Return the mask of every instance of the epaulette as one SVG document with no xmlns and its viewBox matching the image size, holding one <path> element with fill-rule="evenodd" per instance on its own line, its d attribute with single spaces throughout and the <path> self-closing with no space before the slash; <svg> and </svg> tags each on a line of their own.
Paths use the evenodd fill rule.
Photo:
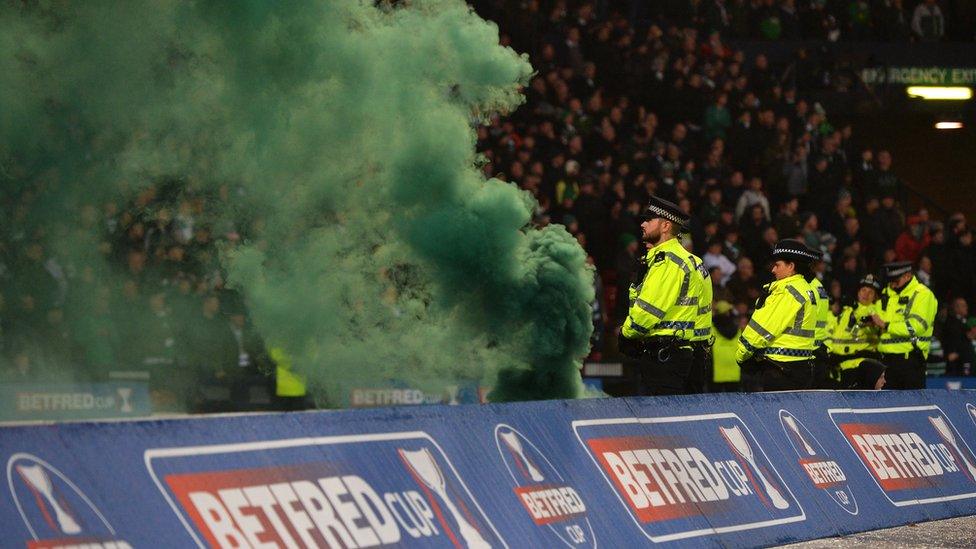
<svg viewBox="0 0 976 549">
<path fill-rule="evenodd" d="M 666 253 L 663 251 L 659 251 L 655 256 L 653 262 L 653 263 L 657 263 L 665 260 L 666 258 Z"/>
</svg>

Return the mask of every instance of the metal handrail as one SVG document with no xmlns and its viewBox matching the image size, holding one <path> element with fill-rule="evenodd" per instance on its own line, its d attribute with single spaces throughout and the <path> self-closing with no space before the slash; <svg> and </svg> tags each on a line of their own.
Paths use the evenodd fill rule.
<svg viewBox="0 0 976 549">
<path fill-rule="evenodd" d="M 924 207 L 937 213 L 939 218 L 944 220 L 948 218 L 950 214 L 948 210 L 924 193 L 910 184 L 903 182 L 903 196 L 900 197 L 903 208 L 907 210 L 908 204 L 908 194 L 918 200 Z"/>
</svg>

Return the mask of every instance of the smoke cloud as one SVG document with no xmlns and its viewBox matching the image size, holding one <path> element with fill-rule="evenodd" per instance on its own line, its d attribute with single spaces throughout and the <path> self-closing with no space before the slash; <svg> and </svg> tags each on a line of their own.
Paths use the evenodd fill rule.
<svg viewBox="0 0 976 549">
<path fill-rule="evenodd" d="M 229 189 L 212 215 L 216 226 L 238 228 L 245 238 L 224 245 L 219 255 L 230 285 L 242 291 L 257 329 L 268 343 L 284 349 L 309 379 L 311 389 L 333 402 L 351 388 L 401 380 L 435 391 L 467 380 L 493 386 L 492 400 L 579 397 L 578 365 L 590 347 L 592 280 L 582 248 L 559 226 L 531 228 L 532 199 L 512 185 L 483 177 L 477 167 L 472 123 L 489 113 L 517 108 L 531 68 L 525 57 L 498 45 L 497 27 L 480 19 L 461 0 L 416 0 L 395 8 L 354 0 L 197 2 L 136 0 L 125 2 L 6 3 L 0 10 L 0 177 L 8 197 L 29 189 L 43 189 L 20 215 L 42 231 L 77 278 L 113 276 L 82 212 L 108 199 L 136 196 L 148 186 L 174 180 L 190 190 Z"/>
</svg>

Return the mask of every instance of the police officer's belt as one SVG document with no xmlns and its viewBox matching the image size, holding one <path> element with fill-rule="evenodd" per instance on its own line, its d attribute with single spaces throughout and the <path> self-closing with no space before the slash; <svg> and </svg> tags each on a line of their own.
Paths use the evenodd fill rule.
<svg viewBox="0 0 976 549">
<path fill-rule="evenodd" d="M 685 347 L 691 348 L 693 344 L 691 341 L 673 336 L 652 336 L 654 337 L 644 338 L 637 340 L 636 345 L 643 353 L 655 352 L 662 349 L 675 349 Z"/>
<path fill-rule="evenodd" d="M 880 344 L 887 344 L 908 343 L 924 341 L 931 341 L 932 337 L 921 336 L 913 337 L 899 336 L 895 336 L 897 337 L 883 338 L 880 340 Z"/>
<path fill-rule="evenodd" d="M 780 356 L 795 357 L 812 358 L 814 354 L 814 350 L 797 349 L 793 349 L 781 347 L 768 347 L 762 350 L 763 357 L 771 360 L 775 360 L 771 357 Z"/>
</svg>

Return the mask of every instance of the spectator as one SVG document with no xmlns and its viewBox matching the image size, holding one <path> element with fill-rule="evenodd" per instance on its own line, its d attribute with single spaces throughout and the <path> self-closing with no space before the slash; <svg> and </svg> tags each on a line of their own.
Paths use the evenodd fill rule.
<svg viewBox="0 0 976 549">
<path fill-rule="evenodd" d="M 932 277 L 932 263 L 930 258 L 923 254 L 918 261 L 918 268 L 916 272 L 916 277 L 922 284 L 931 289 L 934 289 Z"/>
<path fill-rule="evenodd" d="M 898 237 L 901 233 L 903 225 L 903 217 L 901 212 L 898 208 L 894 197 L 890 193 L 882 196 L 880 205 L 873 222 L 877 222 L 881 233 L 883 247 L 888 248 L 893 247 Z"/>
<path fill-rule="evenodd" d="M 755 275 L 755 269 L 752 260 L 747 257 L 741 257 L 737 264 L 737 269 L 734 274 L 726 285 L 734 299 L 733 303 L 745 303 L 751 306 L 759 296 L 759 291 L 760 285 Z"/>
<path fill-rule="evenodd" d="M 903 0 L 882 0 L 878 5 L 875 15 L 875 21 L 876 37 L 883 41 L 896 42 L 908 42 L 911 36 L 910 22 L 903 6 Z"/>
<path fill-rule="evenodd" d="M 732 126 L 730 113 L 727 107 L 728 99 L 728 94 L 723 92 L 716 95 L 715 102 L 708 107 L 705 112 L 704 117 L 705 139 L 711 141 L 717 138 L 726 139 L 728 129 Z"/>
<path fill-rule="evenodd" d="M 921 253 L 930 244 L 930 237 L 927 226 L 923 223 L 921 218 L 917 216 L 909 216 L 906 221 L 907 225 L 905 229 L 898 237 L 895 243 L 895 249 L 898 261 L 909 261 L 916 263 Z"/>
<path fill-rule="evenodd" d="M 752 177 L 749 182 L 748 189 L 743 192 L 736 205 L 736 218 L 741 219 L 746 210 L 751 208 L 756 205 L 761 206 L 764 218 L 767 221 L 771 220 L 769 201 L 763 190 L 763 184 L 761 179 L 757 177 Z"/>
<path fill-rule="evenodd" d="M 728 288 L 721 284 L 723 276 L 721 267 L 715 266 L 709 268 L 709 274 L 713 289 L 713 303 L 719 301 L 728 301 L 732 299 L 732 295 Z"/>
<path fill-rule="evenodd" d="M 941 342 L 947 360 L 946 373 L 950 375 L 970 375 L 973 364 L 976 363 L 976 353 L 974 353 L 973 341 L 976 336 L 976 328 L 972 328 L 972 321 L 969 316 L 967 300 L 961 297 L 956 297 L 952 302 L 951 311 L 947 318 L 943 327 Z"/>
<path fill-rule="evenodd" d="M 736 270 L 736 265 L 725 256 L 722 252 L 723 246 L 723 242 L 717 238 L 709 242 L 706 254 L 702 257 L 703 263 L 707 269 L 717 268 L 720 270 L 719 285 L 724 287 L 732 275 Z"/>
<path fill-rule="evenodd" d="M 960 233 L 958 243 L 951 247 L 949 254 L 949 270 L 947 274 L 947 291 L 950 296 L 972 299 L 974 292 L 974 270 L 976 270 L 976 256 L 974 256 L 973 237 L 972 231 L 967 228 Z"/>
<path fill-rule="evenodd" d="M 807 159 L 807 150 L 803 145 L 798 145 L 794 150 L 788 162 L 783 165 L 784 184 L 786 192 L 787 199 L 797 198 L 806 195 L 809 187 L 809 173 Z"/>
<path fill-rule="evenodd" d="M 779 211 L 776 217 L 773 225 L 776 229 L 778 234 L 783 235 L 784 238 L 792 238 L 800 234 L 800 223 L 798 215 L 799 202 L 796 197 L 791 197 L 780 204 Z"/>
<path fill-rule="evenodd" d="M 903 184 L 901 180 L 891 169 L 892 161 L 891 154 L 886 150 L 882 150 L 878 152 L 877 161 L 877 169 L 870 173 L 867 178 L 867 187 L 866 191 L 869 196 L 886 196 L 897 197 L 901 195 Z"/>
<path fill-rule="evenodd" d="M 917 5 L 913 13 L 911 24 L 912 30 L 917 38 L 921 41 L 929 42 L 942 40 L 944 33 L 944 20 L 942 12 L 936 0 L 924 0 Z"/>
</svg>

